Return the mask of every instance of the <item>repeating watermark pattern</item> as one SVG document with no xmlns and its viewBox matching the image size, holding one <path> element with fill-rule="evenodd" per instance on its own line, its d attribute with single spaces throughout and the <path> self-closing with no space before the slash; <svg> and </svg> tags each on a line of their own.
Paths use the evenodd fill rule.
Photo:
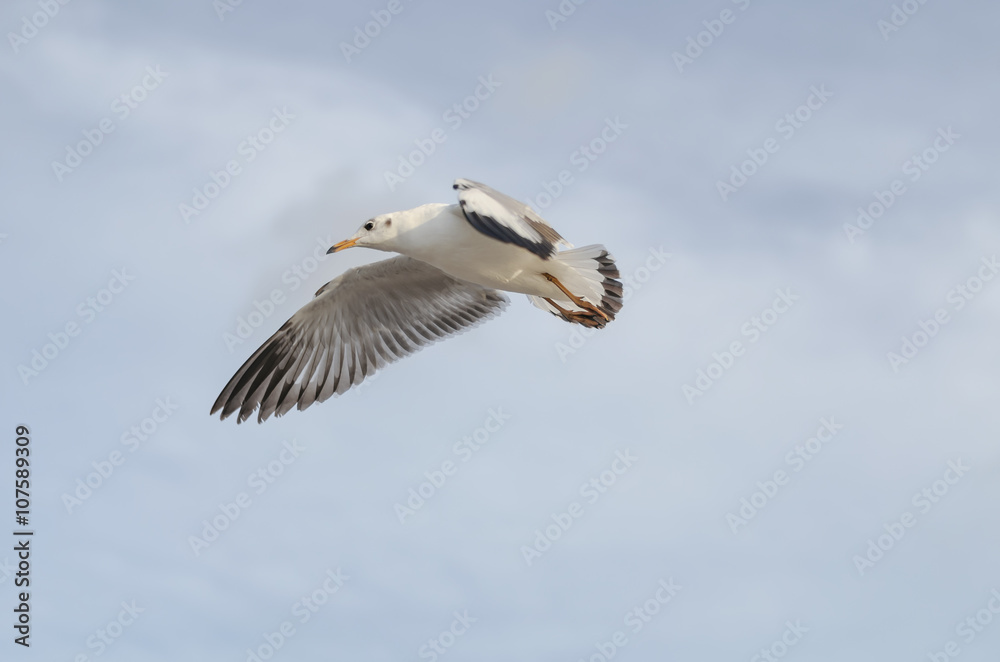
<svg viewBox="0 0 1000 662">
<path fill-rule="evenodd" d="M 789 484 L 791 474 L 780 468 L 769 479 L 755 482 L 756 489 L 747 497 L 740 497 L 739 506 L 736 512 L 727 512 L 725 519 L 734 535 L 768 505 L 777 495 L 781 488 Z M 785 455 L 785 464 L 795 473 L 802 471 L 812 459 L 821 453 L 827 443 L 831 442 L 844 426 L 835 422 L 834 416 L 822 418 L 814 436 L 799 444 Z"/>
<path fill-rule="evenodd" d="M 918 330 L 907 336 L 902 336 L 899 352 L 887 352 L 887 360 L 894 373 L 898 373 L 901 366 L 906 365 L 917 356 L 952 318 L 947 308 L 941 306 L 926 320 L 922 319 L 917 322 Z M 996 255 L 980 258 L 981 265 L 975 274 L 950 290 L 945 297 L 946 302 L 951 304 L 952 313 L 959 312 L 983 290 L 986 283 L 991 282 L 1000 270 Z"/>
<path fill-rule="evenodd" d="M 135 600 L 120 602 L 122 608 L 117 615 L 104 626 L 98 629 L 86 639 L 85 643 L 88 653 L 79 653 L 74 658 L 74 662 L 87 662 L 102 655 L 121 638 L 125 631 L 137 621 L 146 608 L 137 605 Z"/>
<path fill-rule="evenodd" d="M 10 45 L 15 55 L 19 54 L 21 48 L 27 45 L 29 41 L 38 35 L 60 11 L 62 7 L 67 5 L 72 0 L 38 0 L 36 4 L 40 10 L 28 15 L 22 16 L 20 29 L 16 32 L 11 31 L 7 34 Z"/>
<path fill-rule="evenodd" d="M 83 139 L 73 145 L 66 145 L 65 150 L 66 154 L 62 161 L 53 160 L 51 166 L 56 179 L 60 183 L 77 168 L 104 142 L 105 138 L 116 130 L 119 125 L 110 117 L 105 116 L 99 120 L 96 127 L 82 130 Z M 145 67 L 145 74 L 139 83 L 113 100 L 109 107 L 120 123 L 130 117 L 140 104 L 148 98 L 150 93 L 157 89 L 170 74 L 161 70 L 160 65 Z"/>
<path fill-rule="evenodd" d="M 693 385 L 685 383 L 680 387 L 689 405 L 693 405 L 696 398 L 701 397 L 725 374 L 734 367 L 737 359 L 745 355 L 747 347 L 741 341 L 737 340 L 730 343 L 725 351 L 712 353 L 712 361 L 705 369 L 698 368 Z M 771 328 L 775 325 L 782 315 L 788 312 L 801 297 L 791 293 L 791 288 L 776 289 L 777 297 L 768 308 L 764 309 L 760 315 L 754 315 L 740 327 L 741 335 L 748 338 L 748 344 L 754 344 Z"/>
<path fill-rule="evenodd" d="M 990 592 L 990 598 L 984 607 L 978 610 L 972 615 L 965 618 L 956 625 L 955 631 L 965 645 L 969 645 L 992 624 L 995 616 L 1000 616 L 1000 591 L 995 588 Z M 959 656 L 963 651 L 961 646 L 956 640 L 949 640 L 940 651 L 928 651 L 927 655 L 931 662 L 946 662 Z"/>
<path fill-rule="evenodd" d="M 107 287 L 99 290 L 94 296 L 88 297 L 76 307 L 75 311 L 78 317 L 82 320 L 82 324 L 72 321 L 67 322 L 62 329 L 47 335 L 49 342 L 42 345 L 41 350 L 32 349 L 30 361 L 17 365 L 17 372 L 26 387 L 32 378 L 36 378 L 67 349 L 73 338 L 80 336 L 85 325 L 92 323 L 100 313 L 107 309 L 125 290 L 135 278 L 125 266 L 120 270 L 113 269 Z"/>
<path fill-rule="evenodd" d="M 917 523 L 917 516 L 906 510 L 902 515 L 887 524 L 883 524 L 884 533 L 868 540 L 864 555 L 856 554 L 851 558 L 860 576 L 864 576 L 865 572 L 873 568 L 906 534 L 907 529 L 911 528 Z M 956 485 L 971 469 L 963 463 L 962 458 L 948 461 L 946 469 L 941 477 L 913 495 L 911 502 L 920 515 L 927 515 L 950 491 L 952 486 Z"/>
<path fill-rule="evenodd" d="M 11 577 L 15 575 L 15 565 L 10 561 L 9 557 L 5 557 L 2 563 L 0 563 L 0 585 L 5 582 Z"/>
<path fill-rule="evenodd" d="M 800 642 L 804 634 L 809 632 L 810 628 L 803 625 L 799 619 L 794 622 L 786 620 L 785 629 L 781 635 L 768 646 L 761 648 L 759 652 L 755 654 L 750 658 L 750 662 L 774 662 L 785 657 L 790 651 L 795 646 Z"/>
<path fill-rule="evenodd" d="M 775 137 L 766 138 L 761 147 L 752 147 L 745 150 L 749 158 L 736 165 L 731 166 L 730 175 L 727 181 L 717 179 L 716 186 L 717 191 L 724 202 L 741 189 L 769 161 L 771 156 L 780 150 L 781 145 Z M 827 89 L 825 84 L 810 86 L 810 93 L 806 100 L 793 111 L 786 114 L 775 123 L 774 129 L 786 142 L 794 138 L 798 130 L 811 120 L 815 112 L 821 109 L 835 95 Z"/>
<path fill-rule="evenodd" d="M 322 237 L 317 237 L 313 248 L 306 256 L 297 261 L 282 273 L 281 280 L 282 286 L 274 288 L 260 300 L 254 298 L 249 314 L 237 316 L 233 332 L 223 332 L 222 339 L 230 354 L 252 336 L 259 327 L 287 301 L 287 293 L 297 291 L 318 269 L 320 264 L 329 258 L 327 251 L 333 242 L 333 234 Z"/>
<path fill-rule="evenodd" d="M 208 208 L 212 201 L 218 197 L 236 178 L 244 172 L 244 167 L 255 161 L 260 154 L 273 142 L 275 138 L 287 128 L 296 116 L 288 111 L 287 107 L 279 108 L 275 107 L 270 118 L 257 132 L 247 135 L 236 148 L 237 156 L 229 160 L 218 170 L 210 170 L 209 180 L 201 186 L 193 188 L 190 204 L 183 202 L 179 204 L 178 208 L 181 218 L 188 225 L 192 217 L 197 217 Z"/>
<path fill-rule="evenodd" d="M 639 266 L 630 274 L 623 274 L 621 277 L 624 283 L 622 301 L 626 304 L 635 293 L 651 280 L 653 275 L 660 270 L 672 254 L 664 252 L 662 245 L 660 248 L 651 248 L 644 264 Z M 554 344 L 554 348 L 561 361 L 565 363 L 568 357 L 580 350 L 599 329 L 574 324 L 565 341 L 558 341 Z"/>
<path fill-rule="evenodd" d="M 347 63 L 349 63 L 372 43 L 393 20 L 393 17 L 399 15 L 406 8 L 401 0 L 389 0 L 385 8 L 371 11 L 372 21 L 368 21 L 362 26 L 356 26 L 353 33 L 353 38 L 351 42 L 342 41 L 339 45 L 341 51 Z"/>
<path fill-rule="evenodd" d="M 203 520 L 201 536 L 194 535 L 188 536 L 188 543 L 196 557 L 218 539 L 223 531 L 227 530 L 253 502 L 248 492 L 242 490 L 229 502 L 218 504 L 219 514 L 212 516 L 211 520 Z M 306 449 L 295 439 L 291 441 L 284 441 L 282 449 L 276 458 L 249 475 L 246 482 L 257 496 L 264 494 L 269 488 L 301 454 Z"/>
<path fill-rule="evenodd" d="M 682 587 L 675 584 L 673 578 L 660 580 L 654 593 L 650 598 L 626 612 L 623 619 L 625 625 L 633 635 L 643 630 L 673 599 Z M 594 652 L 587 657 L 578 658 L 579 662 L 610 662 L 625 647 L 631 642 L 625 630 L 618 629 L 607 640 L 594 643 Z"/>
<path fill-rule="evenodd" d="M 291 608 L 292 615 L 300 625 L 304 625 L 328 603 L 331 597 L 338 593 L 350 577 L 344 574 L 339 566 L 335 571 L 331 569 L 327 569 L 322 582 L 317 588 L 294 603 Z M 273 657 L 297 632 L 295 625 L 292 620 L 286 620 L 279 624 L 276 630 L 262 633 L 263 642 L 254 649 L 248 647 L 245 651 L 247 655 L 246 662 L 263 662 Z"/>
<path fill-rule="evenodd" d="M 235 11 L 237 7 L 241 6 L 244 0 L 213 0 L 212 6 L 221 22 L 224 22 L 226 15 Z"/>
<path fill-rule="evenodd" d="M 394 511 L 400 523 L 405 523 L 406 519 L 415 515 L 445 484 L 449 478 L 457 474 L 460 467 L 471 460 L 479 450 L 487 444 L 495 433 L 499 432 L 511 415 L 503 411 L 502 407 L 490 410 L 482 426 L 477 428 L 469 435 L 464 436 L 461 441 L 455 443 L 452 448 L 453 453 L 461 461 L 449 459 L 442 462 L 438 468 L 425 471 L 423 475 L 426 480 L 409 489 L 405 505 L 397 501 L 394 505 Z"/>
<path fill-rule="evenodd" d="M 556 30 L 558 25 L 567 21 L 576 12 L 578 7 L 585 3 L 588 0 L 561 0 L 555 9 L 546 9 L 544 15 L 552 31 Z"/>
<path fill-rule="evenodd" d="M 865 235 L 880 218 L 909 190 L 902 178 L 896 178 L 884 189 L 880 189 L 873 192 L 874 201 L 865 206 L 858 207 L 855 223 L 844 223 L 843 228 L 848 241 L 853 244 L 858 237 Z M 951 126 L 937 129 L 937 136 L 930 146 L 904 161 L 901 168 L 904 176 L 912 183 L 918 181 L 939 159 L 942 153 L 949 151 L 961 135 L 954 132 Z"/>
<path fill-rule="evenodd" d="M 552 523 L 534 531 L 535 536 L 530 545 L 522 545 L 520 550 L 525 563 L 529 566 L 551 548 L 552 544 L 571 528 L 575 520 L 583 516 L 585 507 L 578 501 L 573 501 L 563 510 L 551 514 Z M 631 454 L 629 448 L 622 451 L 615 451 L 615 458 L 607 469 L 582 484 L 579 489 L 579 495 L 591 505 L 596 504 L 607 491 L 617 483 L 619 477 L 625 474 L 639 458 Z"/>
<path fill-rule="evenodd" d="M 569 155 L 569 163 L 578 174 L 587 170 L 600 156 L 606 152 L 610 144 L 617 140 L 629 126 L 621 121 L 620 116 L 615 116 L 614 120 L 605 117 L 604 125 L 597 135 L 574 151 Z M 529 202 L 536 208 L 540 210 L 546 209 L 566 191 L 569 186 L 574 185 L 576 181 L 572 169 L 562 169 L 552 181 L 543 181 L 542 186 L 544 190 L 529 198 Z"/>
<path fill-rule="evenodd" d="M 503 83 L 494 80 L 493 74 L 478 77 L 478 84 L 472 93 L 454 104 L 442 113 L 442 119 L 448 128 L 435 127 L 427 137 L 414 139 L 415 149 L 404 155 L 398 155 L 398 164 L 395 171 L 385 170 L 383 175 L 390 191 L 413 175 L 416 170 L 449 138 L 448 131 L 454 132 L 480 108 L 482 102 L 490 98 Z"/>
<path fill-rule="evenodd" d="M 911 17 L 917 14 L 927 0 L 904 0 L 899 4 L 893 4 L 888 20 L 883 18 L 878 20 L 876 26 L 879 30 L 884 40 L 888 41 L 891 35 L 899 30 L 908 23 Z"/>
<path fill-rule="evenodd" d="M 706 28 L 692 36 L 688 36 L 683 51 L 673 51 L 672 56 L 679 73 L 684 74 L 684 67 L 690 65 L 710 48 L 723 33 L 728 25 L 732 25 L 740 14 L 728 8 L 721 11 L 718 18 L 703 20 L 702 25 Z M 744 11 L 750 7 L 752 0 L 730 0 L 738 7 L 740 11 Z"/>
<path fill-rule="evenodd" d="M 438 635 L 427 640 L 418 650 L 418 656 L 422 659 L 426 658 L 434 662 L 439 656 L 447 653 L 455 644 L 459 637 L 463 636 L 479 619 L 469 615 L 468 610 L 452 612 L 454 618 L 449 627 L 441 631 Z"/>
<path fill-rule="evenodd" d="M 117 469 L 126 462 L 127 457 L 121 450 L 113 450 L 103 459 L 90 463 L 94 470 L 75 481 L 75 488 L 60 495 L 69 516 L 107 482 Z M 134 453 L 142 443 L 148 441 L 179 407 L 168 396 L 164 398 L 157 398 L 153 409 L 149 416 L 142 419 L 137 425 L 133 425 L 120 436 L 120 443 L 128 448 L 130 453 Z"/>
</svg>

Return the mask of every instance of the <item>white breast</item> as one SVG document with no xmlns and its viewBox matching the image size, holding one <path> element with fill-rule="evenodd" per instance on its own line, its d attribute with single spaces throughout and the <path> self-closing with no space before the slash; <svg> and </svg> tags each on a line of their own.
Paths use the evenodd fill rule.
<svg viewBox="0 0 1000 662">
<path fill-rule="evenodd" d="M 397 237 L 396 248 L 399 252 L 428 263 L 455 277 L 487 287 L 528 294 L 541 294 L 549 291 L 548 284 L 539 274 L 546 269 L 546 262 L 526 249 L 491 238 L 474 229 L 463 216 L 459 205 L 442 205 L 431 218 L 409 231 Z"/>
</svg>

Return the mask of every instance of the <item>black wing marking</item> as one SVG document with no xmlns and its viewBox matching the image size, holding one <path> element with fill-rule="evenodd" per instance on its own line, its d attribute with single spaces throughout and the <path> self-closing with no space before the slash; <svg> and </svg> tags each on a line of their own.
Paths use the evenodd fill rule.
<svg viewBox="0 0 1000 662">
<path fill-rule="evenodd" d="M 483 184 L 465 179 L 456 179 L 452 187 L 459 191 L 459 203 L 466 219 L 478 231 L 495 239 L 522 247 L 547 260 L 555 251 L 557 246 L 572 246 L 528 206 Z"/>
</svg>

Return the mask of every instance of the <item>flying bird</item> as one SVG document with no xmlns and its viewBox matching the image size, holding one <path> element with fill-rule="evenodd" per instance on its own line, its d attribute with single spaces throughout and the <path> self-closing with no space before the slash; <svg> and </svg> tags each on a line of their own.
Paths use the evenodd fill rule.
<svg viewBox="0 0 1000 662">
<path fill-rule="evenodd" d="M 221 410 L 221 420 L 236 412 L 241 423 L 258 410 L 258 422 L 287 413 L 294 406 L 301 410 L 348 390 L 382 367 L 440 339 L 460 333 L 500 313 L 510 303 L 502 291 L 526 294 L 534 305 L 566 321 L 601 329 L 621 310 L 623 289 L 614 259 L 601 244 L 574 248 L 529 206 L 480 183 L 457 178 L 458 204 L 432 203 L 404 211 L 379 215 L 365 222 L 353 236 L 330 247 L 329 254 L 357 246 L 401 254 L 395 257 L 348 270 L 325 285 L 251 356 L 226 385 L 212 407 L 211 415 Z"/>
</svg>

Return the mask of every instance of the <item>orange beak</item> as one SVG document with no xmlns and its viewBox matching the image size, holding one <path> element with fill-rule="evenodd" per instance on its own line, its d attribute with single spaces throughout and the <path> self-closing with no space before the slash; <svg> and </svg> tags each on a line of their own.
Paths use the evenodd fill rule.
<svg viewBox="0 0 1000 662">
<path fill-rule="evenodd" d="M 332 246 L 327 252 L 329 254 L 337 252 L 352 247 L 357 243 L 357 239 L 349 239 L 340 242 Z"/>
</svg>

